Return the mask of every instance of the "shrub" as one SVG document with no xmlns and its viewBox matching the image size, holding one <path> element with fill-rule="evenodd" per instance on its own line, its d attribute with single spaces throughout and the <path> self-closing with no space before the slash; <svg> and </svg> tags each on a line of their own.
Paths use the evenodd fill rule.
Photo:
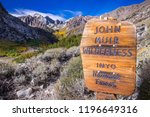
<svg viewBox="0 0 150 117">
<path fill-rule="evenodd" d="M 16 48 L 18 53 L 24 52 L 28 50 L 27 47 L 19 46 L 21 47 L 18 47 Z"/>
<path fill-rule="evenodd" d="M 27 51 L 28 50 L 26 46 L 22 44 L 10 41 L 0 40 L 0 44 L 1 42 L 0 47 L 0 56 L 15 57 L 19 56 L 21 52 Z"/>
<path fill-rule="evenodd" d="M 57 31 L 54 32 L 56 33 L 54 33 L 57 38 L 62 38 L 66 37 L 66 29 L 65 28 Z"/>
<path fill-rule="evenodd" d="M 68 49 L 67 48 L 66 55 L 69 57 L 75 57 L 80 56 L 80 47 L 79 46 L 77 47 L 74 46 L 72 47 Z"/>
<path fill-rule="evenodd" d="M 35 40 L 29 40 L 23 44 L 27 45 L 25 46 L 34 47 L 38 47 L 42 44 L 44 43 L 40 40 L 37 40 L 33 39 Z"/>
<path fill-rule="evenodd" d="M 8 77 L 13 75 L 14 69 L 13 67 L 6 63 L 0 63 L 0 76 L 4 76 Z"/>
<path fill-rule="evenodd" d="M 0 98 L 5 99 L 11 99 L 14 97 L 10 94 L 13 94 L 13 90 L 12 92 L 13 89 L 13 86 L 12 77 L 14 74 L 14 67 L 6 63 L 0 63 Z M 8 94 L 9 92 L 9 96 Z"/>
<path fill-rule="evenodd" d="M 55 48 L 62 47 L 69 48 L 73 46 L 79 46 L 80 44 L 81 39 L 81 35 L 76 36 L 75 34 L 74 36 L 68 37 L 63 38 L 58 41 L 57 43 L 51 44 L 48 45 L 48 48 Z"/>
<path fill-rule="evenodd" d="M 21 63 L 25 62 L 25 60 L 30 58 L 39 54 L 39 51 L 35 51 L 37 52 L 32 52 L 25 54 L 23 54 L 19 56 L 15 59 L 12 61 L 17 63 Z"/>
<path fill-rule="evenodd" d="M 40 40 L 29 40 L 26 42 L 22 43 L 18 43 L 9 41 L 10 42 L 3 40 L 1 40 L 0 43 L 1 43 L 0 46 L 0 56 L 15 57 L 17 57 L 15 61 L 20 63 L 21 62 L 25 62 L 23 61 L 27 58 L 33 57 L 32 56 L 36 55 L 36 52 L 31 53 L 23 55 L 21 55 L 21 53 L 27 51 L 28 49 L 28 47 L 37 48 L 41 51 L 40 52 L 46 51 L 48 49 L 54 48 L 58 48 L 62 47 L 69 48 L 73 46 L 79 46 L 81 38 L 81 35 L 76 36 L 74 35 L 75 36 L 66 37 L 66 36 L 60 39 L 59 40 L 58 42 L 51 44 L 48 43 Z"/>
<path fill-rule="evenodd" d="M 141 68 L 141 73 L 139 74 L 140 78 L 142 78 L 143 81 L 140 87 L 139 88 L 140 93 L 139 94 L 138 99 L 143 100 L 150 100 L 150 71 L 149 73 L 150 69 L 150 60 L 146 60 L 144 61 L 143 62 Z"/>
<path fill-rule="evenodd" d="M 65 55 L 66 49 L 64 48 L 56 48 L 54 49 L 50 49 L 45 52 L 43 56 L 43 57 L 47 56 L 51 58 L 51 59 L 55 58 L 60 59 L 58 58 L 63 58 Z"/>
<path fill-rule="evenodd" d="M 0 49 L 0 57 L 2 57 L 6 56 L 6 52 Z"/>
<path fill-rule="evenodd" d="M 81 58 L 80 57 L 76 57 L 76 58 L 71 59 L 67 66 L 64 69 L 62 73 L 61 72 L 60 81 L 59 79 L 55 86 L 55 94 L 58 99 L 83 99 L 84 93 L 84 89 L 83 80 L 82 78 L 83 74 L 81 62 Z"/>
</svg>

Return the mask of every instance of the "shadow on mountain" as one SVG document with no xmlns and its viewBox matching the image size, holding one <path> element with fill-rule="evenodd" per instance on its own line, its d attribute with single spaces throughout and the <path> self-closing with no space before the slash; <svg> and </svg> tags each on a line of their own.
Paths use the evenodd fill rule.
<svg viewBox="0 0 150 117">
<path fill-rule="evenodd" d="M 140 78 L 144 79 L 143 80 L 143 81 L 139 89 L 139 91 L 140 91 L 138 96 L 138 100 L 150 100 L 150 59 L 146 60 L 145 61 L 141 63 L 141 71 Z"/>
<path fill-rule="evenodd" d="M 0 40 L 4 40 L 20 42 L 25 42 L 29 40 L 39 40 L 44 41 L 49 43 L 53 43 L 57 41 L 56 37 L 53 35 L 53 31 L 52 30 L 50 31 L 49 32 L 41 29 L 35 28 L 29 26 L 25 23 L 23 22 L 19 19 L 18 18 L 11 15 L 7 12 L 1 3 L 0 4 Z"/>
</svg>

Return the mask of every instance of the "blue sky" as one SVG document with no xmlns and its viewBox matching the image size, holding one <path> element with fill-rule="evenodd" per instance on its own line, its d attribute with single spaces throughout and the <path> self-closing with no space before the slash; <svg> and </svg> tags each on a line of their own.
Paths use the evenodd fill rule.
<svg viewBox="0 0 150 117">
<path fill-rule="evenodd" d="M 47 15 L 47 14 L 57 19 L 68 19 L 75 16 L 82 15 L 84 16 L 89 15 L 94 16 L 98 16 L 102 14 L 113 10 L 117 8 L 122 6 L 126 6 L 143 2 L 145 0 L 0 0 L 4 6 L 9 12 L 10 13 L 17 16 L 31 14 L 31 15 L 35 12 L 43 13 L 43 15 Z"/>
</svg>

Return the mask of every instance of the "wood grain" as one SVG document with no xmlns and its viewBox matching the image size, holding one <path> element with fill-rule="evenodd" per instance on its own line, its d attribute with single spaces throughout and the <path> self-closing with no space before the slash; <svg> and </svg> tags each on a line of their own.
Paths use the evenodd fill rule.
<svg viewBox="0 0 150 117">
<path fill-rule="evenodd" d="M 116 98 L 114 94 L 109 94 L 98 92 L 96 94 L 96 99 L 99 100 L 116 100 Z"/>
<path fill-rule="evenodd" d="M 137 54 L 136 45 L 136 30 L 134 25 L 128 22 L 121 22 L 114 20 L 107 20 L 93 19 L 89 21 L 88 21 L 85 27 L 82 38 L 80 46 L 83 67 L 85 82 L 86 86 L 91 90 L 95 91 L 96 92 L 101 92 L 108 93 L 119 94 L 127 96 L 132 94 L 133 93 L 135 89 L 136 79 L 136 58 Z M 89 48 L 93 47 L 94 45 L 99 51 L 101 47 L 105 49 L 105 48 L 109 48 L 113 49 L 114 48 L 123 51 L 121 50 L 125 48 L 128 52 L 129 49 L 133 50 L 131 51 L 132 55 L 130 56 L 118 56 L 123 54 L 122 53 L 115 56 L 102 54 L 98 53 L 99 54 L 88 54 L 83 52 L 83 48 Z M 96 27 L 102 27 L 100 26 L 107 27 L 105 28 L 110 27 L 120 26 L 121 28 L 120 32 L 115 32 L 113 31 L 108 33 L 106 32 L 100 33 L 102 32 L 94 33 L 97 32 Z M 93 71 L 104 72 L 112 73 L 120 75 L 120 79 L 115 79 L 107 78 L 108 76 L 109 75 L 98 77 L 93 76 Z M 94 40 L 97 38 L 104 38 L 105 41 L 107 36 L 109 40 L 110 36 L 112 39 L 117 36 L 119 40 L 117 44 L 111 43 L 107 41 L 108 42 L 99 42 L 99 43 Z M 110 65 L 115 65 L 115 69 L 111 69 Z M 99 79 L 100 83 L 98 82 L 100 84 L 96 84 L 96 79 Z M 111 87 L 110 83 L 111 84 L 115 84 L 115 87 Z M 106 65 L 105 67 L 100 66 L 96 66 L 100 64 L 101 65 Z M 92 49 L 92 51 L 96 51 L 94 50 Z"/>
</svg>

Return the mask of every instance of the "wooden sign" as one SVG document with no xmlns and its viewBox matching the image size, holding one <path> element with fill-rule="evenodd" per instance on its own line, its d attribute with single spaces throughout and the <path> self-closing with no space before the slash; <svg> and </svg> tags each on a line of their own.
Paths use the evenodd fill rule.
<svg viewBox="0 0 150 117">
<path fill-rule="evenodd" d="M 116 20 L 107 20 L 93 19 L 89 21 L 86 23 L 83 35 L 80 46 L 84 75 L 85 81 L 86 86 L 91 90 L 95 91 L 96 92 L 104 92 L 108 93 L 126 95 L 126 96 L 131 94 L 134 92 L 136 79 L 136 30 L 134 25 L 128 22 L 120 22 Z"/>
</svg>

